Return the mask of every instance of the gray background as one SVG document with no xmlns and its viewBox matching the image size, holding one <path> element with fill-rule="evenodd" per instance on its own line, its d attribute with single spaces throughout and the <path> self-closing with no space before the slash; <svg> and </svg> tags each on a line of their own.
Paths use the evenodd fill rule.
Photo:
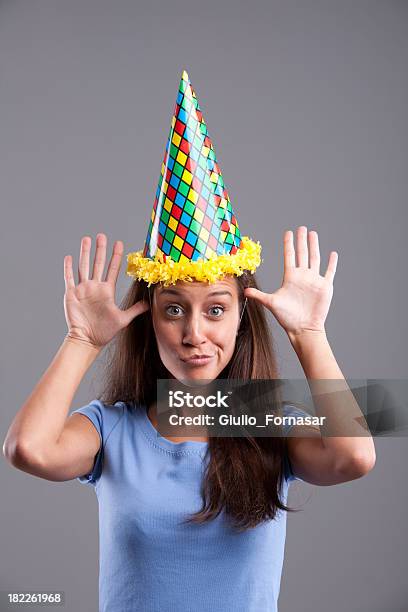
<svg viewBox="0 0 408 612">
<path fill-rule="evenodd" d="M 265 261 L 258 274 L 264 290 L 275 291 L 282 281 L 282 232 L 302 224 L 319 232 L 324 274 L 330 249 L 340 254 L 326 331 L 345 378 L 406 378 L 408 352 L 406 314 L 407 209 L 408 5 L 402 1 L 303 1 L 152 0 L 148 2 L 92 0 L 1 0 L 0 5 L 0 124 L 2 312 L 2 386 L 1 437 L 55 354 L 65 334 L 63 255 L 72 254 L 76 271 L 81 236 L 104 231 L 109 237 L 109 258 L 114 239 L 123 239 L 126 253 L 143 247 L 181 73 L 186 68 L 198 97 L 241 230 L 261 242 Z M 401 612 L 407 609 L 407 438 L 378 438 L 376 468 L 363 479 L 332 487 L 316 487 L 301 483 L 293 483 L 288 501 L 305 510 L 288 518 L 287 544 L 280 599 L 280 612 Z M 1 590 L 65 590 L 67 611 L 96 611 L 98 563 L 97 499 L 92 490 L 76 482 L 52 483 L 15 470 L 1 456 Z M 283 377 L 300 377 L 304 374 L 283 330 L 271 319 Z M 98 390 L 99 366 L 97 362 L 83 381 L 72 408 L 88 403 Z M 123 262 L 117 295 L 120 299 L 130 283 Z"/>
</svg>

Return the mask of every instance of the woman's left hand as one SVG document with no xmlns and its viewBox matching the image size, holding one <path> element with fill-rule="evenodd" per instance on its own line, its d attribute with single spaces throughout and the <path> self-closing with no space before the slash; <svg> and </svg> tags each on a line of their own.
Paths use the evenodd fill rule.
<svg viewBox="0 0 408 612">
<path fill-rule="evenodd" d="M 298 335 L 304 331 L 312 331 L 325 332 L 324 326 L 333 294 L 333 281 L 336 270 L 338 255 L 334 250 L 330 254 L 326 274 L 322 277 L 319 272 L 320 264 L 320 255 L 317 231 L 307 231 L 307 227 L 301 225 L 297 230 L 296 261 L 292 230 L 286 231 L 284 235 L 284 272 L 282 286 L 271 295 L 254 288 L 246 288 L 244 292 L 245 297 L 256 299 L 272 312 L 275 317 L 290 337 Z"/>
</svg>

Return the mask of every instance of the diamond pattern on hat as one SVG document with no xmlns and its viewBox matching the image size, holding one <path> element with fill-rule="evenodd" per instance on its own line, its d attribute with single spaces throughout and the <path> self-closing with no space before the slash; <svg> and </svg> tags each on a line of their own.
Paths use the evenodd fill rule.
<svg viewBox="0 0 408 612">
<path fill-rule="evenodd" d="M 159 252 L 177 262 L 188 261 L 207 260 L 218 255 L 228 254 L 233 256 L 241 246 L 241 234 L 230 201 L 201 110 L 187 73 L 183 71 L 163 161 L 152 213 L 143 252 L 143 257 L 153 258 Z"/>
</svg>

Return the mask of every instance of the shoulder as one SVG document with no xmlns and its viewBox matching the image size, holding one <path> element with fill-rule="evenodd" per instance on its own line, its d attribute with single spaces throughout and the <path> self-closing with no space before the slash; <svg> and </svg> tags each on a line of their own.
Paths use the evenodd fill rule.
<svg viewBox="0 0 408 612">
<path fill-rule="evenodd" d="M 71 414 L 81 414 L 87 417 L 93 424 L 100 434 L 104 444 L 115 427 L 116 427 L 123 417 L 126 409 L 126 403 L 118 401 L 113 404 L 107 404 L 98 399 L 95 399 L 88 403 L 74 410 Z"/>
<path fill-rule="evenodd" d="M 95 457 L 92 470 L 88 473 L 77 478 L 79 482 L 96 486 L 102 476 L 104 463 L 104 457 L 107 450 L 111 445 L 108 441 L 114 439 L 116 432 L 121 436 L 119 429 L 124 423 L 124 417 L 129 406 L 124 402 L 119 401 L 112 404 L 105 403 L 99 399 L 95 399 L 88 403 L 74 410 L 71 414 L 80 414 L 85 416 L 92 422 L 100 437 L 101 441 L 99 450 Z M 110 457 L 115 456 L 115 452 L 110 454 Z"/>
</svg>

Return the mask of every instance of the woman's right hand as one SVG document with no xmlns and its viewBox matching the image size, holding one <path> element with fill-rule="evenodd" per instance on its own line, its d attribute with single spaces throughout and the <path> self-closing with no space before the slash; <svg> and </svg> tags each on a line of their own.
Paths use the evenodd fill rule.
<svg viewBox="0 0 408 612">
<path fill-rule="evenodd" d="M 116 283 L 120 269 L 123 252 L 123 244 L 120 240 L 115 242 L 105 281 L 102 280 L 106 257 L 106 235 L 101 233 L 96 236 L 96 249 L 92 275 L 89 280 L 89 263 L 92 240 L 89 236 L 82 237 L 78 270 L 79 283 L 75 285 L 72 266 L 72 259 L 70 255 L 64 257 L 64 274 L 65 284 L 64 307 L 65 315 L 68 327 L 68 337 L 86 342 L 100 349 L 107 345 L 120 330 L 124 328 L 136 317 L 149 309 L 149 302 L 140 300 L 124 312 L 115 303 Z"/>
</svg>

